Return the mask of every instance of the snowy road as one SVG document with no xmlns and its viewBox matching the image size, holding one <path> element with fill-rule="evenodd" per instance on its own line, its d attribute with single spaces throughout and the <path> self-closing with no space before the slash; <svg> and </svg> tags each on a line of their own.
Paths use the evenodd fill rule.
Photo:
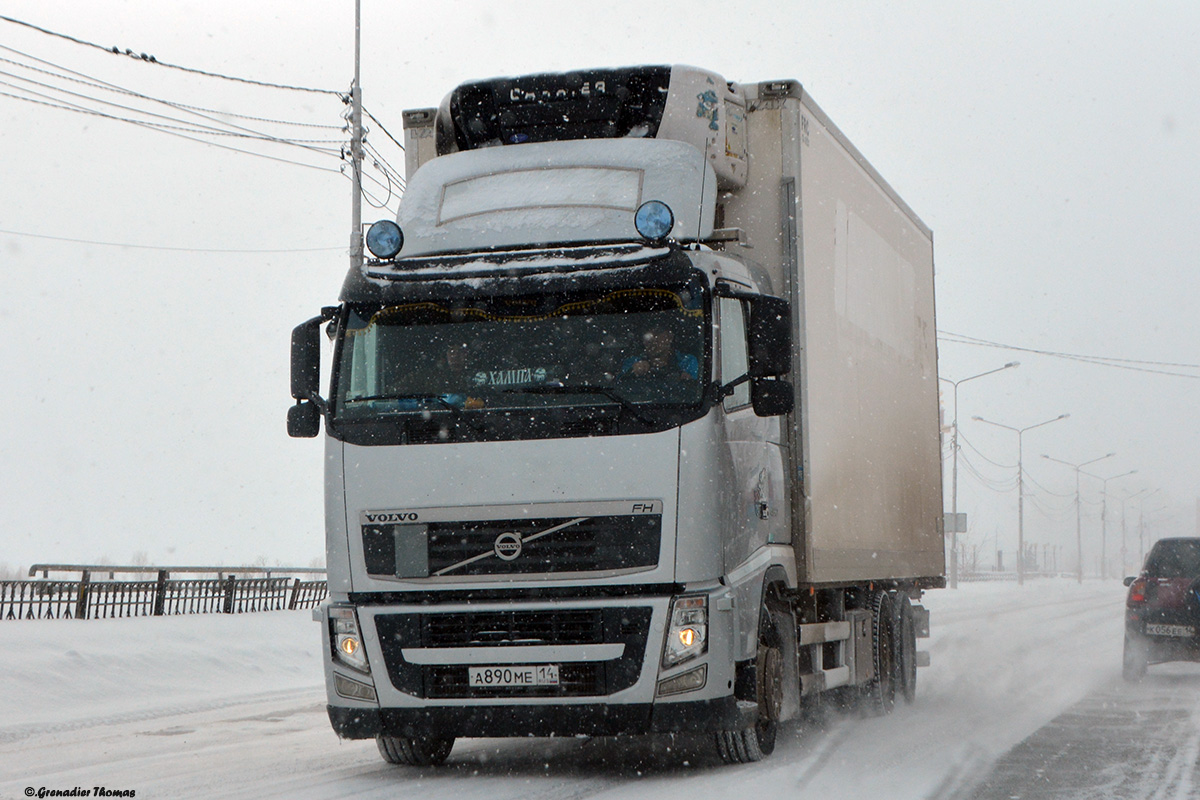
<svg viewBox="0 0 1200 800">
<path fill-rule="evenodd" d="M 137 797 L 442 798 L 457 800 L 739 797 L 752 792 L 823 798 L 1194 797 L 1200 790 L 1196 764 L 1200 749 L 1200 666 L 1155 666 L 1144 683 L 1129 690 L 1120 680 L 1122 586 L 1116 584 L 1043 581 L 1025 585 L 972 585 L 927 595 L 933 615 L 932 667 L 921 671 L 918 702 L 879 720 L 834 716 L 785 730 L 774 755 L 762 764 L 721 766 L 705 742 L 657 739 L 471 740 L 458 742 L 446 766 L 435 769 L 396 768 L 382 763 L 372 742 L 339 742 L 328 728 L 316 654 L 317 627 L 304 612 L 97 622 L 0 622 L 0 666 L 5 672 L 0 708 L 0 798 L 24 797 L 26 788 L 135 790 Z"/>
<path fill-rule="evenodd" d="M 1200 793 L 1200 671 L 1192 665 L 1166 665 L 1152 668 L 1148 677 L 1135 687 L 1116 682 L 1088 696 L 1004 756 L 983 782 L 972 800 L 1095 800 L 1107 798 L 1152 798 L 1173 799 L 1196 798 Z"/>
</svg>

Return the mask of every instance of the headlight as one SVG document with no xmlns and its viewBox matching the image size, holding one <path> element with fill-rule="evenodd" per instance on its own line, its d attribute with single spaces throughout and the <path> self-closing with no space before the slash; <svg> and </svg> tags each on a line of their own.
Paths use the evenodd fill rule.
<svg viewBox="0 0 1200 800">
<path fill-rule="evenodd" d="M 675 597 L 672 602 L 669 622 L 662 663 L 664 667 L 671 667 L 706 652 L 707 646 L 707 595 Z"/>
<path fill-rule="evenodd" d="M 368 663 L 354 609 L 349 607 L 331 606 L 329 612 L 332 651 L 336 660 L 354 669 L 365 673 L 369 672 Z"/>
</svg>

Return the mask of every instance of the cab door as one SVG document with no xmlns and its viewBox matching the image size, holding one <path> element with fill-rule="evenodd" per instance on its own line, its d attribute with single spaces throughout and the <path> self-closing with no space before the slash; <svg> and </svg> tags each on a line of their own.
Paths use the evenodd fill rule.
<svg viewBox="0 0 1200 800">
<path fill-rule="evenodd" d="M 717 308 L 719 380 L 724 388 L 735 382 L 722 401 L 722 425 L 732 467 L 732 481 L 729 502 L 733 503 L 733 535 L 726 539 L 725 563 L 731 567 L 742 562 L 757 549 L 765 544 L 788 541 L 787 513 L 779 417 L 758 417 L 752 408 L 749 381 L 746 377 L 749 367 L 746 326 L 748 310 L 744 301 L 730 297 L 717 297 Z"/>
</svg>

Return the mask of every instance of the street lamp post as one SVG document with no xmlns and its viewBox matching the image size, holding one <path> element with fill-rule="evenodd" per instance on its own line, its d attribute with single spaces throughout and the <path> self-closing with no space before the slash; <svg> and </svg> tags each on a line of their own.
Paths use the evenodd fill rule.
<svg viewBox="0 0 1200 800">
<path fill-rule="evenodd" d="M 1127 494 L 1121 498 L 1122 528 L 1121 567 L 1122 576 L 1127 574 L 1127 543 L 1126 502 L 1142 495 L 1149 491 L 1148 487 L 1131 494 Z M 1138 565 L 1140 570 L 1141 561 Z"/>
<path fill-rule="evenodd" d="M 1139 547 L 1139 564 L 1144 563 L 1145 557 L 1144 534 L 1144 509 L 1145 501 L 1161 490 L 1157 489 L 1143 497 L 1139 505 L 1139 521 L 1138 525 Z"/>
<path fill-rule="evenodd" d="M 1103 456 L 1077 464 L 1056 459 L 1044 454 L 1043 458 L 1071 467 L 1076 472 L 1076 492 L 1075 503 L 1077 522 L 1077 546 L 1078 566 L 1077 581 L 1082 584 L 1083 570 L 1081 524 L 1080 491 L 1080 478 L 1081 468 L 1116 455 L 1114 451 Z"/>
<path fill-rule="evenodd" d="M 1015 361 L 1007 363 L 1001 367 L 954 381 L 940 376 L 939 380 L 952 384 L 953 389 L 954 407 L 952 449 L 952 518 L 954 522 L 951 537 L 951 555 L 950 588 L 957 588 L 958 580 L 958 556 L 957 527 L 958 513 L 957 509 L 958 441 L 958 397 L 957 393 L 959 384 L 963 383 L 1008 369 L 1018 367 L 1021 363 Z"/>
<path fill-rule="evenodd" d="M 1015 432 L 1018 437 L 1018 538 L 1017 571 L 1018 584 L 1022 585 L 1024 581 L 1024 556 L 1025 550 L 1023 528 L 1023 469 L 1022 465 L 1023 455 L 1023 436 L 1024 432 L 1068 418 L 1070 414 L 1062 414 L 1057 417 L 1029 426 L 1018 428 L 987 420 L 978 416 L 973 416 L 974 420 Z"/>
<path fill-rule="evenodd" d="M 1106 544 L 1107 538 L 1107 483 L 1111 480 L 1129 476 L 1137 473 L 1136 469 L 1122 474 L 1106 478 L 1086 472 L 1082 473 L 1102 481 L 1102 540 L 1100 570 L 1100 579 L 1107 578 Z"/>
</svg>

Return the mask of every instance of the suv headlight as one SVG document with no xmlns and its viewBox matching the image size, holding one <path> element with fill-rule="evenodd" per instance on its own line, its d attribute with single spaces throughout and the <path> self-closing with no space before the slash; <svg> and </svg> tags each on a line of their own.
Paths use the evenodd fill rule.
<svg viewBox="0 0 1200 800">
<path fill-rule="evenodd" d="M 671 667 L 707 652 L 707 595 L 701 595 L 675 597 L 672 602 L 668 627 L 662 662 L 663 667 Z"/>
<path fill-rule="evenodd" d="M 330 606 L 328 612 L 329 616 L 332 652 L 336 660 L 354 669 L 365 673 L 369 672 L 368 662 L 355 612 L 352 607 L 338 606 Z"/>
</svg>

